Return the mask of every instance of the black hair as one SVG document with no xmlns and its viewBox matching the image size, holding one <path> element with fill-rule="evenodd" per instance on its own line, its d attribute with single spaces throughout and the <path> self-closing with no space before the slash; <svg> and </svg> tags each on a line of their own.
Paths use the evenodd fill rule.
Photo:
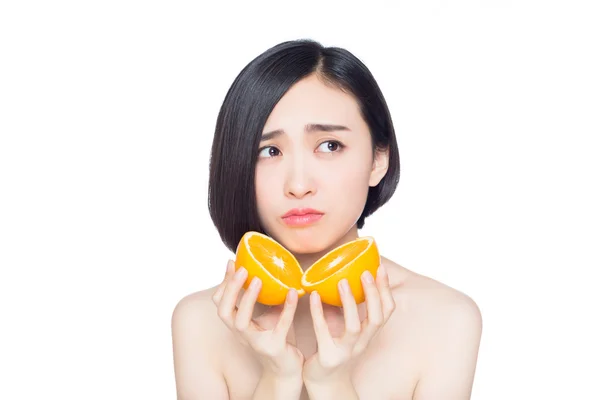
<svg viewBox="0 0 600 400">
<path fill-rule="evenodd" d="M 357 227 L 362 229 L 366 218 L 388 201 L 396 190 L 400 174 L 400 162 L 395 133 L 388 107 L 379 86 L 366 66 L 348 50 L 338 47 L 325 47 L 311 38 L 283 42 L 270 48 L 258 56 L 242 69 L 229 89 L 218 114 L 210 158 L 208 198 L 209 213 L 225 245 L 234 253 L 241 238 L 247 231 L 256 231 L 267 234 L 261 227 L 257 207 L 255 184 L 255 170 L 262 131 L 269 116 L 277 103 L 296 82 L 314 73 L 323 82 L 353 95 L 359 105 L 362 116 L 369 128 L 374 152 L 376 148 L 389 150 L 389 163 L 387 172 L 377 186 L 370 187 L 364 209 L 357 222 Z"/>
</svg>

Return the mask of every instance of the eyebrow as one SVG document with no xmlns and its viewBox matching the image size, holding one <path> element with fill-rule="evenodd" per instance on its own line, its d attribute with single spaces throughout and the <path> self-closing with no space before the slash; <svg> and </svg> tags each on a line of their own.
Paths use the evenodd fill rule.
<svg viewBox="0 0 600 400">
<path fill-rule="evenodd" d="M 306 124 L 305 127 L 305 133 L 322 132 L 347 131 L 351 131 L 348 127 L 340 125 L 322 124 Z M 261 141 L 266 141 L 272 139 L 285 133 L 283 129 L 279 129 L 269 132 L 263 133 L 261 137 Z"/>
</svg>

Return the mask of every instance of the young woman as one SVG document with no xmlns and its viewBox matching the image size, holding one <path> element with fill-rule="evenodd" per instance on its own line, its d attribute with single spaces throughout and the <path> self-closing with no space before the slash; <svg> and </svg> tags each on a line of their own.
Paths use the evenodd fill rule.
<svg viewBox="0 0 600 400">
<path fill-rule="evenodd" d="M 243 267 L 235 275 L 230 259 L 224 281 L 219 286 L 185 296 L 176 306 L 172 318 L 174 365 L 179 400 L 205 399 L 421 399 L 470 399 L 482 328 L 481 313 L 472 299 L 457 290 L 412 271 L 382 256 L 377 276 L 362 276 L 367 301 L 358 304 L 340 286 L 343 308 L 322 305 L 317 295 L 298 298 L 295 290 L 290 291 L 284 306 L 268 307 L 256 302 L 261 282 L 245 291 L 242 286 L 248 275 Z M 259 231 L 274 238 L 294 254 L 304 270 L 330 250 L 357 237 L 367 218 L 392 197 L 400 177 L 399 152 L 389 111 L 377 83 L 365 65 L 345 49 L 321 45 L 311 40 L 287 41 L 269 49 L 249 63 L 236 78 L 226 96 L 218 116 L 210 163 L 209 212 L 224 243 L 233 253 L 245 231 Z"/>
</svg>

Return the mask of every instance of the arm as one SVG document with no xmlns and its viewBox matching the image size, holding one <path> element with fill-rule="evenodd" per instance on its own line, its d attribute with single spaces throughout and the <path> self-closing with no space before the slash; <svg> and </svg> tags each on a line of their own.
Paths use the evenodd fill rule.
<svg viewBox="0 0 600 400">
<path fill-rule="evenodd" d="M 212 338 L 209 330 L 202 327 L 208 325 L 209 317 L 206 305 L 207 301 L 201 292 L 183 298 L 174 309 L 172 317 L 172 333 L 174 366 L 177 396 L 177 400 L 216 399 L 214 400 L 229 399 L 228 389 L 224 378 L 218 369 L 218 363 L 214 353 L 211 349 Z"/>
<path fill-rule="evenodd" d="M 413 400 L 432 400 L 436 399 L 459 400 L 466 400 L 470 399 L 476 366 L 482 329 L 482 319 L 480 311 L 475 302 L 468 297 L 463 295 L 444 306 L 440 312 L 437 329 L 437 337 L 432 340 L 428 359 L 413 396 Z"/>
</svg>

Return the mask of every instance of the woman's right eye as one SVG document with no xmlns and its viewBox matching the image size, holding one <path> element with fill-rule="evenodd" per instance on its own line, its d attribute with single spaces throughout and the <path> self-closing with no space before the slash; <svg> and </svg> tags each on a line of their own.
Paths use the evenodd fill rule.
<svg viewBox="0 0 600 400">
<path fill-rule="evenodd" d="M 278 156 L 280 154 L 279 150 L 276 147 L 270 146 L 261 149 L 259 153 L 259 157 L 266 157 L 266 158 Z"/>
</svg>

